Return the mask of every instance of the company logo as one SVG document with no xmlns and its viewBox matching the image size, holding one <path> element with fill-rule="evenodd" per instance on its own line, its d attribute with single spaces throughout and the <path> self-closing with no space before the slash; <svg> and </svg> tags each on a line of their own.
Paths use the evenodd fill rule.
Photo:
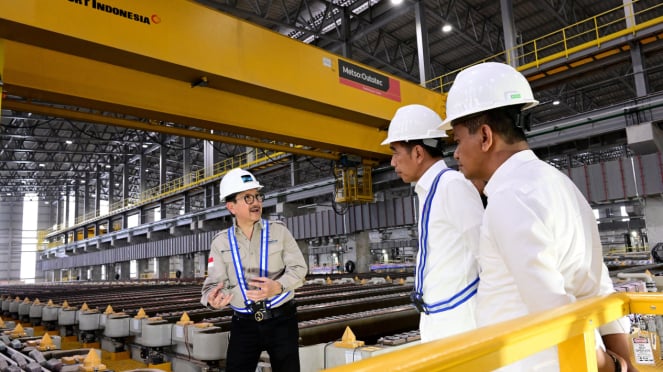
<svg viewBox="0 0 663 372">
<path fill-rule="evenodd" d="M 110 14 L 128 19 L 137 22 L 149 25 L 154 24 L 158 24 L 161 22 L 161 18 L 155 14 L 150 15 L 150 16 L 134 12 L 95 0 L 68 0 L 69 3 L 77 4 Z"/>
<path fill-rule="evenodd" d="M 384 76 L 363 68 L 341 60 L 339 60 L 339 74 L 341 78 L 345 78 L 383 91 L 389 91 L 389 81 L 388 77 Z"/>
<path fill-rule="evenodd" d="M 370 93 L 388 98 L 400 102 L 401 98 L 400 87 L 400 81 L 353 64 L 339 59 L 338 62 L 339 70 L 339 79 L 341 84 L 347 85 Z"/>
</svg>

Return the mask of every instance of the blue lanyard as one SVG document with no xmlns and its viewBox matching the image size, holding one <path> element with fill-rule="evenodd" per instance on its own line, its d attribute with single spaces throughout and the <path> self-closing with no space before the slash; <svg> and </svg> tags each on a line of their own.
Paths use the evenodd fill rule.
<svg viewBox="0 0 663 372">
<path fill-rule="evenodd" d="M 422 211 L 422 215 L 420 223 L 421 229 L 419 240 L 419 247 L 416 278 L 415 283 L 415 296 L 420 300 L 424 310 L 427 313 L 435 313 L 450 310 L 460 305 L 476 294 L 479 281 L 478 277 L 471 283 L 447 300 L 443 300 L 432 304 L 427 304 L 423 302 L 423 295 L 422 286 L 428 250 L 428 241 L 430 213 L 433 198 L 438 186 L 441 176 L 451 168 L 445 168 L 437 174 L 432 184 L 423 206 Z"/>
<path fill-rule="evenodd" d="M 243 308 L 240 308 L 230 305 L 236 311 L 246 313 L 251 313 L 250 306 L 252 301 L 247 299 L 246 292 L 248 286 L 241 261 L 237 240 L 235 234 L 235 228 L 233 225 L 228 231 L 228 237 L 234 266 L 238 282 L 244 301 L 247 306 Z M 266 277 L 268 274 L 268 262 L 269 226 L 269 222 L 263 218 L 262 222 L 263 228 L 261 234 L 260 261 L 259 274 L 260 277 Z M 265 301 L 267 309 L 282 302 L 288 296 L 290 292 L 285 292 Z"/>
</svg>

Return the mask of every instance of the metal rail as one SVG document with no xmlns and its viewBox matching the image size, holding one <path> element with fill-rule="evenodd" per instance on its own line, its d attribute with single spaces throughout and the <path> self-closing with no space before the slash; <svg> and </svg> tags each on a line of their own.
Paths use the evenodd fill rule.
<svg viewBox="0 0 663 372">
<path fill-rule="evenodd" d="M 522 72 L 528 70 L 537 70 L 545 64 L 557 61 L 566 61 L 571 62 L 574 54 L 595 49 L 594 53 L 595 59 L 601 59 L 618 52 L 612 49 L 608 50 L 601 48 L 606 43 L 620 39 L 629 39 L 634 40 L 650 37 L 648 33 L 637 34 L 663 23 L 663 16 L 659 15 L 663 7 L 663 2 L 639 11 L 629 11 L 639 0 L 635 0 L 573 24 L 556 31 L 524 43 L 519 44 L 502 52 L 477 61 L 476 64 L 492 61 L 504 62 L 517 65 L 517 69 Z M 448 91 L 457 73 L 470 66 L 466 66 L 428 80 L 425 86 L 432 86 L 434 90 L 442 92 Z M 586 58 L 569 64 L 571 68 L 576 67 L 594 61 Z M 529 79 L 534 79 L 542 77 L 538 74 Z M 515 61 L 511 60 L 511 55 L 515 55 Z M 617 27 L 620 31 L 614 31 Z"/>
<path fill-rule="evenodd" d="M 335 372 L 367 372 L 404 371 L 415 372 L 456 371 L 460 372 L 493 370 L 524 358 L 537 352 L 554 346 L 558 347 L 561 371 L 587 372 L 596 370 L 594 331 L 597 327 L 629 314 L 654 314 L 663 315 L 663 293 L 642 294 L 638 293 L 616 293 L 608 296 L 581 301 L 556 309 L 515 319 L 443 339 L 414 346 L 407 349 L 393 352 L 328 370 Z"/>
</svg>

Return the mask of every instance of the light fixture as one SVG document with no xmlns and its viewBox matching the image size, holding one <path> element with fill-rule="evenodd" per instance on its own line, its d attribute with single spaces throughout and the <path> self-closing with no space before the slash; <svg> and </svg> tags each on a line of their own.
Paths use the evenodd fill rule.
<svg viewBox="0 0 663 372">
<path fill-rule="evenodd" d="M 559 100 L 555 100 L 551 103 L 554 105 L 559 105 L 560 103 L 560 101 Z"/>
<path fill-rule="evenodd" d="M 107 164 L 106 166 L 105 164 L 105 168 L 111 168 L 111 165 Z"/>
<path fill-rule="evenodd" d="M 444 24 L 442 27 L 442 32 L 447 33 L 449 33 L 453 29 L 451 25 L 449 24 Z"/>
<path fill-rule="evenodd" d="M 40 163 L 39 166 L 40 167 L 45 167 L 45 164 L 44 163 Z"/>
<path fill-rule="evenodd" d="M 394 5 L 399 5 L 404 1 L 402 0 L 391 0 L 391 3 Z"/>
<path fill-rule="evenodd" d="M 68 144 L 68 145 L 74 143 L 70 140 L 66 140 L 65 143 Z"/>
</svg>

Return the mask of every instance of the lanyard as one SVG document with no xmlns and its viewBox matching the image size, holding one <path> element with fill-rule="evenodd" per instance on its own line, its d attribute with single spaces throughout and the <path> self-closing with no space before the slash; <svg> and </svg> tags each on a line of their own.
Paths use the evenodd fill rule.
<svg viewBox="0 0 663 372">
<path fill-rule="evenodd" d="M 429 225 L 432 201 L 441 177 L 446 172 L 451 168 L 445 168 L 437 174 L 431 186 L 430 191 L 427 196 L 422 209 L 422 215 L 420 224 L 421 228 L 419 240 L 419 250 L 417 260 L 417 268 L 415 284 L 415 292 L 413 295 L 413 301 L 418 308 L 427 314 L 430 313 L 436 313 L 453 309 L 465 302 L 474 295 L 477 291 L 479 280 L 478 276 L 475 280 L 460 291 L 448 299 L 427 305 L 423 300 L 423 290 L 422 292 L 424 273 L 427 259 L 428 245 Z"/>
<path fill-rule="evenodd" d="M 234 224 L 228 231 L 228 237 L 234 266 L 239 287 L 245 303 L 247 307 L 240 308 L 230 305 L 234 310 L 245 313 L 251 313 L 250 306 L 253 302 L 247 299 L 246 292 L 248 287 L 239 253 L 238 243 L 235 234 Z M 261 232 L 260 260 L 259 277 L 266 277 L 268 274 L 268 262 L 269 224 L 267 220 L 263 219 L 262 222 L 263 228 Z M 284 292 L 265 301 L 266 308 L 269 308 L 280 303 L 288 296 L 290 292 Z"/>
</svg>

